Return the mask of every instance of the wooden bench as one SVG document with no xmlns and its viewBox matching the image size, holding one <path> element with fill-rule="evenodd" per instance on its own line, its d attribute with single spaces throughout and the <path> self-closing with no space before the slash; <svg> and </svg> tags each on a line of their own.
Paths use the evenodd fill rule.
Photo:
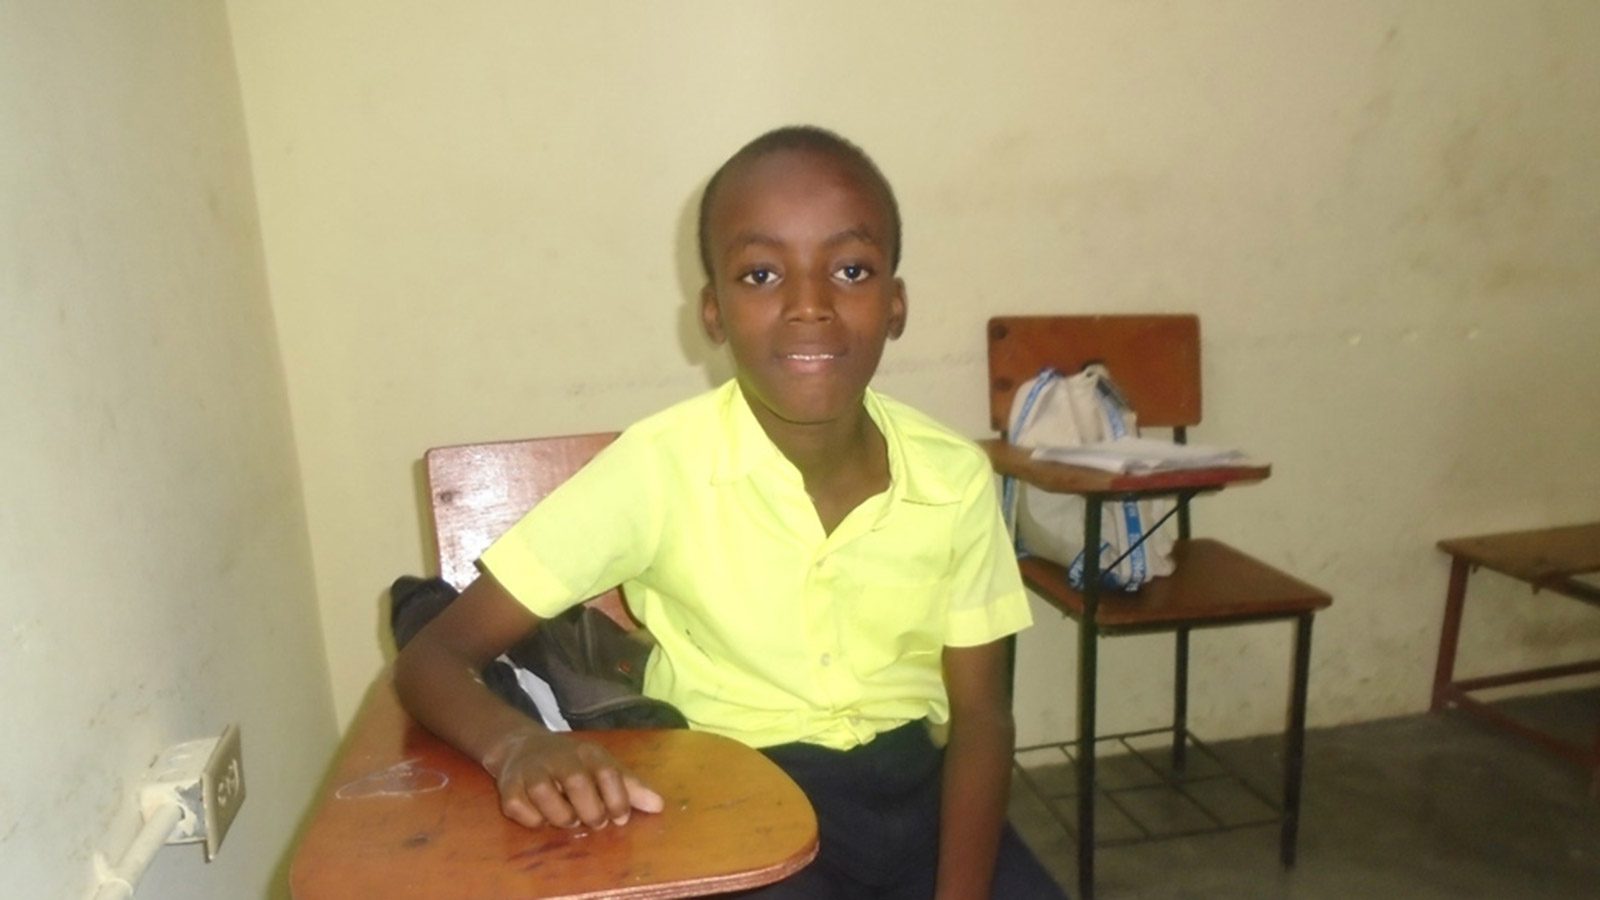
<svg viewBox="0 0 1600 900">
<path fill-rule="evenodd" d="M 1512 671 L 1467 679 L 1456 679 L 1454 670 L 1468 576 L 1479 567 L 1528 583 L 1534 591 L 1566 597 L 1600 608 L 1600 586 L 1580 580 L 1578 576 L 1600 572 L 1600 522 L 1539 530 L 1521 531 L 1439 541 L 1438 547 L 1451 557 L 1452 562 L 1431 703 L 1433 712 L 1454 708 L 1532 741 L 1562 757 L 1592 771 L 1591 794 L 1600 799 L 1600 722 L 1589 747 L 1532 727 L 1469 695 L 1473 692 L 1523 683 L 1600 672 L 1600 659 Z"/>
</svg>

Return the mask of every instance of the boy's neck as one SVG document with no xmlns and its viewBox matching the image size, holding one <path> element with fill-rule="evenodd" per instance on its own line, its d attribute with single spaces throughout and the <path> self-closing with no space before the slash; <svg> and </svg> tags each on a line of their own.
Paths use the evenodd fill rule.
<svg viewBox="0 0 1600 900">
<path fill-rule="evenodd" d="M 793 463 L 808 483 L 814 477 L 827 478 L 841 470 L 857 468 L 870 460 L 876 449 L 886 459 L 886 447 L 876 425 L 863 407 L 859 415 L 843 420 L 824 423 L 798 424 L 775 419 L 761 422 L 764 430 L 783 455 Z"/>
<path fill-rule="evenodd" d="M 867 411 L 864 402 L 856 408 L 855 415 L 828 422 L 802 424 L 785 421 L 752 405 L 752 411 L 761 427 L 779 450 L 799 471 L 826 533 L 830 533 L 845 516 L 863 501 L 887 489 L 890 477 L 886 439 Z"/>
</svg>

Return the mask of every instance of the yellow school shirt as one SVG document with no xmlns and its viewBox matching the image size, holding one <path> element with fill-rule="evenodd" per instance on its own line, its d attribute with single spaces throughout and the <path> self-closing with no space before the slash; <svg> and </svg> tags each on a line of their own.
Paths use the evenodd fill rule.
<svg viewBox="0 0 1600 900">
<path fill-rule="evenodd" d="M 943 646 L 974 646 L 1016 633 L 1032 620 L 999 510 L 988 460 L 976 446 L 908 407 L 868 390 L 864 405 L 886 439 L 892 485 L 853 510 L 830 535 L 825 534 L 798 472 L 761 430 L 735 380 L 638 422 L 484 552 L 481 563 L 508 591 L 538 616 L 550 618 L 583 599 L 621 583 L 631 611 L 659 642 L 646 672 L 645 693 L 676 705 L 694 728 L 728 736 L 759 748 L 798 740 L 846 750 L 909 720 L 949 718 L 940 665 Z"/>
</svg>

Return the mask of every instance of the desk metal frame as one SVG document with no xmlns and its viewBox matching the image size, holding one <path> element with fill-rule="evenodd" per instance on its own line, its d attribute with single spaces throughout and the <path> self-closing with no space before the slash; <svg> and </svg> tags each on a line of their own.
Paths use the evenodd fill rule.
<svg viewBox="0 0 1600 900">
<path fill-rule="evenodd" d="M 1173 769 L 1180 772 L 1187 766 L 1187 746 L 1192 737 L 1187 726 L 1189 634 L 1193 626 L 1113 629 L 1099 626 L 1101 567 L 1095 553 L 1084 554 L 1083 616 L 1079 621 L 1078 649 L 1077 832 L 1080 895 L 1087 900 L 1092 899 L 1094 882 L 1096 733 L 1098 670 L 1098 640 L 1102 633 L 1112 635 L 1173 630 L 1175 637 L 1174 713 L 1171 752 Z M 1292 688 L 1286 740 L 1280 836 L 1280 861 L 1286 868 L 1295 864 L 1304 758 L 1304 742 L 1313 611 L 1294 614 L 1254 617 L 1209 623 L 1210 628 L 1293 618 L 1296 624 Z M 1104 502 L 1150 496 L 1150 491 L 1103 495 L 1085 494 L 1084 547 L 1098 547 L 1101 542 L 1101 508 Z M 1207 488 L 1178 492 L 1180 541 L 1190 538 L 1188 501 Z"/>
</svg>

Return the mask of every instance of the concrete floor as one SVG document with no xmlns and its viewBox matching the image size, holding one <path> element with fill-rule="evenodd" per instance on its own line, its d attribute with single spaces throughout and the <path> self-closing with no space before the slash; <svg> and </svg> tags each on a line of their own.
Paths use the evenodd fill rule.
<svg viewBox="0 0 1600 900">
<path fill-rule="evenodd" d="M 1286 872 L 1278 863 L 1278 824 L 1259 824 L 1225 832 L 1101 847 L 1096 854 L 1096 898 L 1338 898 L 1600 898 L 1600 801 L 1587 796 L 1591 775 L 1513 736 L 1490 729 L 1458 713 L 1403 718 L 1308 732 L 1298 865 Z M 1013 793 L 1012 821 L 1056 877 L 1076 896 L 1076 843 L 1043 803 L 1019 782 Z M 1600 716 L 1600 688 L 1505 701 L 1503 709 L 1579 742 L 1592 742 Z M 1276 801 L 1279 792 L 1281 739 L 1259 738 L 1211 746 L 1223 764 Z M 1224 778 L 1209 785 L 1224 821 L 1256 821 L 1271 812 Z M 1158 830 L 1168 825 L 1182 829 L 1188 822 L 1150 790 L 1121 795 Z M 1047 793 L 1070 791 L 1070 764 L 1041 765 L 1037 754 L 1028 754 L 1024 762 Z M 1115 788 L 1139 779 L 1149 769 L 1125 756 L 1100 762 L 1101 786 Z M 1128 823 L 1102 801 L 1096 820 L 1102 839 L 1127 834 Z M 1192 761 L 1189 774 L 1221 769 L 1201 755 Z M 1074 820 L 1075 802 L 1070 798 L 1057 801 L 1069 822 Z"/>
</svg>

